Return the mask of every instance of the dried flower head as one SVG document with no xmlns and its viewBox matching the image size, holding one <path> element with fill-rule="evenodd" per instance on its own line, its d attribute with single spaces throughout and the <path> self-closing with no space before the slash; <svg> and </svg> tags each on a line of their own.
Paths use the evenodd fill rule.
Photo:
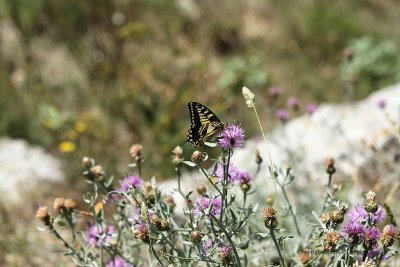
<svg viewBox="0 0 400 267">
<path fill-rule="evenodd" d="M 195 230 L 190 233 L 189 240 L 194 244 L 198 244 L 200 243 L 202 239 L 202 235 L 200 231 Z"/>
<path fill-rule="evenodd" d="M 219 137 L 218 141 L 221 147 L 225 149 L 230 149 L 236 147 L 240 148 L 244 146 L 245 134 L 243 129 L 240 125 L 236 124 L 229 124 L 229 125 L 225 127 L 223 131 L 217 136 Z"/>
<path fill-rule="evenodd" d="M 70 198 L 66 198 L 64 203 L 64 207 L 69 211 L 71 211 L 77 208 L 77 204 L 74 200 Z"/>
<path fill-rule="evenodd" d="M 203 184 L 199 184 L 198 186 L 197 184 L 196 190 L 199 195 L 202 195 L 206 193 L 207 191 L 207 189 L 205 185 Z"/>
<path fill-rule="evenodd" d="M 182 155 L 183 154 L 183 150 L 182 147 L 178 146 L 176 146 L 172 152 L 173 153 L 172 158 L 172 163 L 176 166 L 180 166 L 182 163 L 184 159 Z"/>
<path fill-rule="evenodd" d="M 301 262 L 305 265 L 309 262 L 311 261 L 311 253 L 308 251 L 304 250 L 299 253 L 299 258 Z"/>
<path fill-rule="evenodd" d="M 329 213 L 322 213 L 321 217 L 321 221 L 324 223 L 328 222 L 330 220 L 330 216 Z"/>
<path fill-rule="evenodd" d="M 333 158 L 329 158 L 328 160 L 327 158 L 326 165 L 326 171 L 329 175 L 333 175 L 336 171 L 335 164 L 335 160 Z"/>
<path fill-rule="evenodd" d="M 274 207 L 270 206 L 269 206 L 264 209 L 263 214 L 265 226 L 270 229 L 274 229 L 278 224 L 278 222 L 276 218 L 277 211 Z"/>
<path fill-rule="evenodd" d="M 328 250 L 332 250 L 335 249 L 336 246 L 341 237 L 339 233 L 333 230 L 329 230 L 324 234 L 323 238 L 324 242 L 324 249 Z"/>
<path fill-rule="evenodd" d="M 41 221 L 47 226 L 49 226 L 51 223 L 50 215 L 49 215 L 47 206 L 40 206 L 37 211 L 36 214 L 36 218 L 37 218 Z"/>
<path fill-rule="evenodd" d="M 164 198 L 164 200 L 167 205 L 171 211 L 175 208 L 176 204 L 172 195 L 166 195 Z"/>
<path fill-rule="evenodd" d="M 372 191 L 369 191 L 369 192 L 365 194 L 366 198 L 366 202 L 368 202 L 375 201 L 376 193 Z"/>
<path fill-rule="evenodd" d="M 58 197 L 60 198 L 55 198 L 53 203 L 53 207 L 54 211 L 58 214 L 60 214 L 62 210 L 63 210 L 65 206 L 64 207 L 65 199 L 62 197 Z"/>
<path fill-rule="evenodd" d="M 85 168 L 88 168 L 93 166 L 94 165 L 94 161 L 93 159 L 88 157 L 84 157 L 82 160 L 82 163 Z"/>
<path fill-rule="evenodd" d="M 191 161 L 196 164 L 199 164 L 205 160 L 206 156 L 206 154 L 200 151 L 196 150 L 197 151 L 194 151 L 191 157 Z"/>
<path fill-rule="evenodd" d="M 255 96 L 252 92 L 251 90 L 244 86 L 242 89 L 242 93 L 246 101 L 246 105 L 250 108 L 253 108 L 255 104 Z"/>
<path fill-rule="evenodd" d="M 394 244 L 395 240 L 397 239 L 398 231 L 397 227 L 394 225 L 386 225 L 383 230 L 383 233 L 381 239 L 382 244 L 386 247 L 388 247 Z"/>
<path fill-rule="evenodd" d="M 376 267 L 376 266 L 375 262 L 371 259 L 368 258 L 368 257 L 364 260 L 366 261 L 358 262 L 358 261 L 353 264 L 353 267 Z"/>
<path fill-rule="evenodd" d="M 144 182 L 144 184 L 142 188 L 142 192 L 146 200 L 147 205 L 154 204 L 155 200 L 155 191 L 150 182 Z"/>
<path fill-rule="evenodd" d="M 104 171 L 101 165 L 96 165 L 90 168 L 90 172 L 97 178 L 98 178 L 104 175 Z"/>
<path fill-rule="evenodd" d="M 337 223 L 341 223 L 343 222 L 345 213 L 349 210 L 349 206 L 347 203 L 343 202 L 342 202 L 336 210 L 332 211 L 329 215 L 330 219 L 333 220 L 331 221 Z"/>
<path fill-rule="evenodd" d="M 135 161 L 139 161 L 142 160 L 142 149 L 143 149 L 142 145 L 138 144 L 135 144 L 131 146 L 129 150 L 129 154 L 130 154 L 132 158 L 134 158 Z"/>
</svg>

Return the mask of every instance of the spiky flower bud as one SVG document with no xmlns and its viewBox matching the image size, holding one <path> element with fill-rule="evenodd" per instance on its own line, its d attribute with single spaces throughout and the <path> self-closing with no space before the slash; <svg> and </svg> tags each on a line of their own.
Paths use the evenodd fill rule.
<svg viewBox="0 0 400 267">
<path fill-rule="evenodd" d="M 265 200 L 267 205 L 271 205 L 269 206 L 273 205 L 274 201 L 274 200 L 273 196 L 267 196 Z"/>
<path fill-rule="evenodd" d="M 64 203 L 65 203 L 65 199 L 62 197 L 58 197 L 60 198 L 55 198 L 53 203 L 53 207 L 54 211 L 58 214 L 60 214 L 62 210 L 63 209 L 65 208 Z"/>
<path fill-rule="evenodd" d="M 149 243 L 149 229 L 147 225 L 145 224 L 139 224 L 135 227 L 134 234 L 135 238 L 143 240 L 143 242 L 148 243 Z"/>
<path fill-rule="evenodd" d="M 276 218 L 277 210 L 271 206 L 269 206 L 265 208 L 263 214 L 265 226 L 270 229 L 274 229 L 278 224 L 278 222 Z"/>
<path fill-rule="evenodd" d="M 36 213 L 36 217 L 44 223 L 44 225 L 49 226 L 51 223 L 50 215 L 49 215 L 47 206 L 42 206 L 40 207 L 39 207 Z"/>
<path fill-rule="evenodd" d="M 335 160 L 333 158 L 329 158 L 326 162 L 326 171 L 329 175 L 333 175 L 336 171 L 335 164 Z"/>
<path fill-rule="evenodd" d="M 143 146 L 140 144 L 134 144 L 130 147 L 129 152 L 129 153 L 131 156 L 135 161 L 139 161 L 143 159 L 142 156 L 142 152 Z"/>
<path fill-rule="evenodd" d="M 201 232 L 196 230 L 190 233 L 189 240 L 194 244 L 199 244 L 201 242 L 202 238 Z"/>
<path fill-rule="evenodd" d="M 182 155 L 183 154 L 183 150 L 182 147 L 178 146 L 176 146 L 172 152 L 173 154 L 172 159 L 172 163 L 176 166 L 180 166 L 182 163 L 184 159 Z"/>
<path fill-rule="evenodd" d="M 97 178 L 103 175 L 104 173 L 104 171 L 101 165 L 96 165 L 90 168 L 90 172 Z"/>
<path fill-rule="evenodd" d="M 241 190 L 244 192 L 248 192 L 250 190 L 251 186 L 250 184 L 246 183 L 242 183 L 240 186 Z"/>
<path fill-rule="evenodd" d="M 64 207 L 68 210 L 71 211 L 77 208 L 77 205 L 75 201 L 74 200 L 70 198 L 66 198 L 64 203 Z"/>
<path fill-rule="evenodd" d="M 199 164 L 204 161 L 206 156 L 205 153 L 196 150 L 196 151 L 193 152 L 191 159 L 192 162 L 196 164 Z"/>
<path fill-rule="evenodd" d="M 175 208 L 176 204 L 174 201 L 174 199 L 172 195 L 166 195 L 164 199 L 165 202 L 170 209 L 171 211 Z"/>
<path fill-rule="evenodd" d="M 196 190 L 199 195 L 202 195 L 206 193 L 207 191 L 207 189 L 205 185 L 203 184 L 199 184 L 198 186 L 197 184 Z"/>
<path fill-rule="evenodd" d="M 88 157 L 84 157 L 82 160 L 82 165 L 83 163 L 84 168 L 88 168 L 92 166 L 94 164 L 94 160 Z"/>
</svg>

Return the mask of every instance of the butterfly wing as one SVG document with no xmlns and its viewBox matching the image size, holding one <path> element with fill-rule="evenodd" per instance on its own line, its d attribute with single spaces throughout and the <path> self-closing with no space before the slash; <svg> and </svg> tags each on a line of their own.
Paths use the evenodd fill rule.
<svg viewBox="0 0 400 267">
<path fill-rule="evenodd" d="M 188 138 L 187 142 L 191 142 L 195 148 L 201 145 L 209 138 L 222 130 L 224 126 L 215 114 L 209 109 L 205 106 L 199 103 L 195 102 L 189 102 L 188 106 L 191 122 L 191 126 L 189 130 Z"/>
</svg>

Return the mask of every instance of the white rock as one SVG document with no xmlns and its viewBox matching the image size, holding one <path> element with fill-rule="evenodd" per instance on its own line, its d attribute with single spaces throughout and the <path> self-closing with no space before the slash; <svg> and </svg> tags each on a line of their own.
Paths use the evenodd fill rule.
<svg viewBox="0 0 400 267">
<path fill-rule="evenodd" d="M 61 165 L 59 161 L 52 156 L 48 154 L 40 147 L 28 145 L 27 141 L 4 138 L 0 140 L 0 193 L 2 201 L 6 200 L 15 203 L 21 200 L 21 192 L 24 190 L 34 189 L 38 182 L 43 181 L 53 181 L 51 182 L 63 181 L 64 175 L 61 170 Z"/>
</svg>

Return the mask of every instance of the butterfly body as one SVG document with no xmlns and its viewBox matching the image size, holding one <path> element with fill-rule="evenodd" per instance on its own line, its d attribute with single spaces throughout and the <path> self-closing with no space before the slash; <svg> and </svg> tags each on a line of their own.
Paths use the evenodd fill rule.
<svg viewBox="0 0 400 267">
<path fill-rule="evenodd" d="M 191 142 L 194 147 L 198 147 L 204 144 L 208 140 L 219 133 L 223 130 L 225 126 L 211 110 L 205 106 L 199 103 L 195 102 L 189 102 L 188 106 L 191 122 L 191 126 L 189 130 L 188 139 L 186 142 Z"/>
</svg>

